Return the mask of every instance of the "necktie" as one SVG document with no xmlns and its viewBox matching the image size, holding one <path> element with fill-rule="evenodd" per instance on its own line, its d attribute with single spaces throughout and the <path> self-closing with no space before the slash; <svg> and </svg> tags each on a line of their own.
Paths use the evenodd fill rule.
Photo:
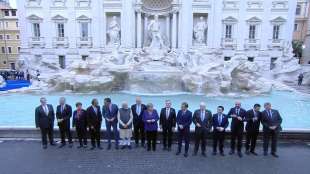
<svg viewBox="0 0 310 174">
<path fill-rule="evenodd" d="M 204 121 L 204 111 L 201 111 L 200 118 L 201 116 L 201 121 Z"/>
<path fill-rule="evenodd" d="M 137 107 L 136 111 L 137 115 L 140 115 L 140 105 L 137 105 Z"/>
<path fill-rule="evenodd" d="M 64 106 L 62 105 L 61 105 L 61 112 L 62 114 L 64 110 Z"/>
<path fill-rule="evenodd" d="M 222 115 L 220 114 L 219 113 L 218 118 L 219 125 L 221 125 L 222 121 Z"/>
<path fill-rule="evenodd" d="M 239 109 L 237 109 L 236 112 L 237 116 L 239 116 Z"/>
<path fill-rule="evenodd" d="M 47 116 L 48 114 L 48 109 L 46 104 L 44 107 L 44 111 Z"/>
<path fill-rule="evenodd" d="M 169 109 L 168 107 L 166 110 L 166 117 L 167 121 L 169 117 L 169 112 L 170 114 Z"/>
<path fill-rule="evenodd" d="M 272 120 L 272 114 L 270 109 L 268 112 L 269 114 L 269 116 Z"/>
</svg>

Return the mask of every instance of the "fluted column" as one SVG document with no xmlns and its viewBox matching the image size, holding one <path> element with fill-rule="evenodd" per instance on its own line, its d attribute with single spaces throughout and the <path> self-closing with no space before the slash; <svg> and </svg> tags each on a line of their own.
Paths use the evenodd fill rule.
<svg viewBox="0 0 310 174">
<path fill-rule="evenodd" d="M 142 40 L 142 36 L 141 38 L 142 32 L 141 24 L 142 22 L 141 17 L 141 13 L 139 10 L 137 13 L 137 48 L 141 48 L 142 46 L 141 42 Z"/>
<path fill-rule="evenodd" d="M 170 42 L 171 42 L 170 35 L 170 15 L 169 13 L 166 17 L 166 35 L 169 41 Z"/>
<path fill-rule="evenodd" d="M 177 12 L 175 12 L 177 11 L 173 12 L 172 25 L 172 40 L 171 38 L 172 42 L 172 48 L 176 48 L 177 46 Z"/>
</svg>

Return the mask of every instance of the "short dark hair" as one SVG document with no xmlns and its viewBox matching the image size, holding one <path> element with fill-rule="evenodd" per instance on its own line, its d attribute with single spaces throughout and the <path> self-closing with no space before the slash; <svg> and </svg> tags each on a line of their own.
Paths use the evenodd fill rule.
<svg viewBox="0 0 310 174">
<path fill-rule="evenodd" d="M 187 102 L 183 102 L 182 105 L 182 106 L 186 106 L 184 107 L 188 108 L 188 103 Z"/>
<path fill-rule="evenodd" d="M 96 100 L 97 102 L 97 99 L 95 97 L 94 99 L 92 99 L 91 103 L 93 106 Z"/>
<path fill-rule="evenodd" d="M 105 98 L 104 101 L 110 103 L 111 103 L 111 99 L 109 98 Z"/>
<path fill-rule="evenodd" d="M 222 106 L 218 106 L 218 108 L 221 108 L 224 112 L 224 107 Z"/>
<path fill-rule="evenodd" d="M 82 103 L 81 102 L 77 102 L 76 105 L 76 107 L 81 106 L 82 106 Z"/>
<path fill-rule="evenodd" d="M 261 105 L 259 104 L 254 104 L 254 108 L 261 107 Z"/>
</svg>

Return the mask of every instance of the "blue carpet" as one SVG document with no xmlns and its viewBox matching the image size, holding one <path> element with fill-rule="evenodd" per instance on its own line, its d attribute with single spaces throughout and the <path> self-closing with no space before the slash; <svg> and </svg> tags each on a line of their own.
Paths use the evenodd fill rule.
<svg viewBox="0 0 310 174">
<path fill-rule="evenodd" d="M 25 80 L 7 80 L 6 82 L 6 86 L 1 88 L 0 87 L 0 91 L 5 91 L 9 90 L 16 89 L 24 87 L 29 87 L 31 83 L 29 81 Z"/>
</svg>

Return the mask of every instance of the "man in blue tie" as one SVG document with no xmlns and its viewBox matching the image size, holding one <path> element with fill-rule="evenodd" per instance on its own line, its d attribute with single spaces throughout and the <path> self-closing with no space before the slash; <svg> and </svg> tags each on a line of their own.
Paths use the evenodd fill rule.
<svg viewBox="0 0 310 174">
<path fill-rule="evenodd" d="M 118 144 L 119 140 L 119 137 L 117 127 L 118 119 L 117 121 L 118 107 L 116 104 L 112 104 L 111 99 L 109 98 L 105 98 L 104 101 L 104 105 L 102 108 L 102 113 L 103 117 L 105 120 L 106 128 L 107 132 L 108 144 L 107 150 L 110 150 L 111 148 L 111 128 L 113 128 L 113 132 L 115 141 L 115 149 L 117 149 L 119 148 Z"/>
<path fill-rule="evenodd" d="M 198 151 L 200 142 L 201 142 L 201 146 L 202 156 L 205 157 L 206 157 L 206 152 L 205 154 L 206 148 L 206 139 L 207 135 L 210 131 L 212 126 L 212 112 L 206 109 L 206 104 L 203 102 L 201 102 L 200 105 L 200 109 L 196 110 L 194 113 L 193 118 L 193 122 L 195 125 L 195 146 L 193 156 L 196 156 Z"/>
<path fill-rule="evenodd" d="M 133 116 L 134 133 L 134 137 L 136 146 L 136 148 L 139 147 L 139 137 L 141 140 L 141 146 L 144 147 L 145 147 L 145 138 L 144 123 L 142 119 L 143 113 L 146 109 L 146 105 L 142 104 L 142 102 L 141 97 L 136 97 L 136 104 L 132 105 L 131 108 Z"/>
<path fill-rule="evenodd" d="M 188 110 L 188 104 L 185 102 L 183 102 L 181 106 L 181 110 L 178 111 L 176 122 L 177 122 L 178 130 L 178 150 L 176 154 L 176 155 L 180 155 L 182 146 L 182 142 L 184 139 L 185 143 L 185 150 L 184 157 L 188 157 L 189 144 L 190 140 L 190 126 L 192 122 L 192 112 Z"/>
<path fill-rule="evenodd" d="M 278 158 L 278 155 L 276 154 L 277 148 L 277 141 L 279 133 L 282 129 L 281 127 L 282 119 L 278 111 L 271 108 L 271 103 L 268 102 L 264 104 L 264 106 L 265 110 L 262 113 L 262 120 L 261 120 L 263 127 L 263 143 L 264 155 L 267 156 L 268 154 L 268 148 L 270 139 L 271 137 L 271 155 L 277 158 Z"/>
<path fill-rule="evenodd" d="M 221 156 L 225 156 L 224 153 L 223 147 L 224 148 L 225 131 L 229 124 L 228 117 L 227 115 L 223 114 L 224 108 L 223 106 L 218 106 L 217 109 L 217 114 L 214 114 L 212 119 L 213 133 L 213 155 L 216 155 L 217 153 L 217 146 L 219 143 L 219 148 L 220 154 Z"/>
</svg>

